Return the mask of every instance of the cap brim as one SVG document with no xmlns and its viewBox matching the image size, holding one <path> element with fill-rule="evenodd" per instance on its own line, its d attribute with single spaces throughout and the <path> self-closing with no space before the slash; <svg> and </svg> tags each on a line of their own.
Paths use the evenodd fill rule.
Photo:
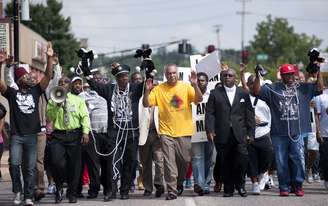
<svg viewBox="0 0 328 206">
<path fill-rule="evenodd" d="M 76 81 L 77 80 L 81 80 L 79 81 L 83 82 L 83 79 L 80 77 L 73 77 L 71 81 L 72 83 Z"/>
</svg>

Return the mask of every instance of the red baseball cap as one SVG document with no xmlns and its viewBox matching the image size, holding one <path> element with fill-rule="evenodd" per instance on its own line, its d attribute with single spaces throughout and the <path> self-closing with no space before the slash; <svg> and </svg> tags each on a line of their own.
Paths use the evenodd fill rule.
<svg viewBox="0 0 328 206">
<path fill-rule="evenodd" d="M 15 81 L 17 81 L 23 76 L 28 73 L 25 69 L 24 67 L 17 67 L 19 68 L 15 69 L 14 76 L 15 74 Z"/>
<path fill-rule="evenodd" d="M 279 69 L 281 75 L 291 73 L 296 73 L 297 71 L 294 65 L 290 64 L 284 64 L 280 66 Z"/>
</svg>

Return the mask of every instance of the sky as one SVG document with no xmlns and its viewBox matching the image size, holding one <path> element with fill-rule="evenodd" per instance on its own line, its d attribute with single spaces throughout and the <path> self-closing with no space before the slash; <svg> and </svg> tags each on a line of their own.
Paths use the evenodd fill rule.
<svg viewBox="0 0 328 206">
<path fill-rule="evenodd" d="M 100 53 L 105 53 L 138 47 L 143 43 L 154 44 L 163 43 L 183 39 L 188 39 L 193 46 L 200 51 L 204 51 L 205 47 L 210 44 L 218 45 L 215 25 L 221 25 L 219 36 L 221 49 L 241 49 L 241 16 L 236 13 L 242 9 L 242 0 L 62 0 L 63 4 L 62 14 L 67 17 L 70 16 L 72 23 L 72 31 L 77 38 L 88 38 L 89 47 Z M 324 40 L 320 48 L 324 49 L 328 47 L 328 0 L 246 0 L 246 10 L 248 14 L 245 17 L 245 45 L 248 45 L 256 33 L 256 27 L 257 23 L 266 20 L 266 16 L 270 14 L 274 17 L 286 17 L 290 25 L 292 25 L 297 33 L 305 33 L 308 35 L 313 35 Z M 43 0 L 29 0 L 33 3 L 46 2 Z M 11 2 L 11 0 L 4 0 L 4 2 Z M 168 48 L 177 48 L 176 45 Z"/>
</svg>

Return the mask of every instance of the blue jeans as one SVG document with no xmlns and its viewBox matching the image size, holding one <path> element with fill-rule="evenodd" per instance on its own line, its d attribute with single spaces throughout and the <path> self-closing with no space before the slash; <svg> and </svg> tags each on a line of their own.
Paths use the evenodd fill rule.
<svg viewBox="0 0 328 206">
<path fill-rule="evenodd" d="M 23 174 L 24 188 L 24 199 L 32 199 L 34 190 L 35 183 L 35 179 L 34 179 L 36 163 L 37 145 L 37 134 L 28 135 L 20 136 L 14 135 L 11 137 L 10 148 L 10 160 L 12 176 L 13 193 L 22 192 L 21 176 L 20 169 L 21 169 Z"/>
<path fill-rule="evenodd" d="M 272 141 L 274 149 L 275 154 L 277 171 L 280 191 L 288 191 L 291 185 L 291 181 L 295 186 L 302 186 L 305 176 L 305 171 L 304 148 L 304 141 L 301 134 L 300 136 L 292 137 L 292 141 L 288 136 L 273 136 Z M 288 163 L 290 159 L 290 166 Z M 290 167 L 291 171 L 288 171 Z"/>
<path fill-rule="evenodd" d="M 202 189 L 207 190 L 209 190 L 210 183 L 212 178 L 214 163 L 212 160 L 213 150 L 213 142 L 196 142 L 198 143 L 193 143 L 191 144 L 192 148 L 192 168 L 194 180 L 194 184 L 195 184 L 199 185 Z"/>
</svg>

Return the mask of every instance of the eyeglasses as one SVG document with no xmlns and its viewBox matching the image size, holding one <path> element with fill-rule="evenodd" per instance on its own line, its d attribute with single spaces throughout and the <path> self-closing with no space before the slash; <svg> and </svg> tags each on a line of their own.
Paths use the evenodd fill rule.
<svg viewBox="0 0 328 206">
<path fill-rule="evenodd" d="M 234 75 L 232 74 L 223 74 L 223 77 L 234 77 Z"/>
</svg>

